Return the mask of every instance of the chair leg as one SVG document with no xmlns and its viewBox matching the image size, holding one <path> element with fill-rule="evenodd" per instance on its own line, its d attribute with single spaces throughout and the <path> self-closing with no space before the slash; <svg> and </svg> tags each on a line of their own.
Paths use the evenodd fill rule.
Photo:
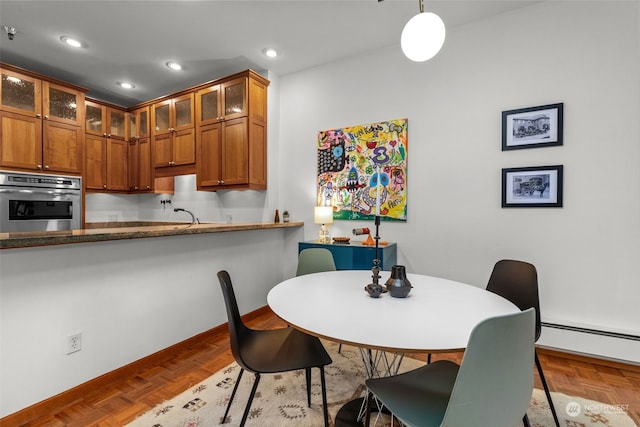
<svg viewBox="0 0 640 427">
<path fill-rule="evenodd" d="M 225 423 L 229 411 L 232 403 L 234 399 L 237 389 L 240 383 L 241 378 L 245 369 L 241 368 L 235 384 L 224 414 L 222 421 L 222 423 Z"/>
<path fill-rule="evenodd" d="M 326 387 L 324 367 L 320 365 L 319 369 L 320 369 L 321 382 L 322 396 L 322 400 L 324 419 L 324 423 L 325 427 L 329 427 L 329 423 L 328 406 L 327 400 Z"/>
<path fill-rule="evenodd" d="M 261 377 L 259 373 L 255 373 L 255 378 L 251 391 L 248 401 L 246 405 L 240 425 L 242 427 L 244 426 L 248 417 L 249 411 L 257 388 Z"/>
<path fill-rule="evenodd" d="M 535 355 L 535 361 L 540 378 L 551 410 L 555 423 L 556 427 L 560 427 L 559 421 L 556 412 L 552 399 L 545 377 L 543 372 L 542 367 L 536 352 Z"/>
<path fill-rule="evenodd" d="M 427 364 L 430 364 L 431 362 L 431 353 L 428 353 L 427 360 Z"/>
<path fill-rule="evenodd" d="M 306 368 L 305 371 L 306 383 L 307 393 L 308 407 L 311 407 L 311 368 Z"/>
<path fill-rule="evenodd" d="M 374 396 L 373 393 L 369 392 L 368 393 L 366 397 L 367 401 L 367 405 L 365 416 L 365 427 L 370 427 L 370 418 L 374 408 L 373 407 Z"/>
<path fill-rule="evenodd" d="M 530 427 L 530 423 L 528 418 L 528 414 L 527 416 L 526 412 L 523 418 L 523 423 L 524 427 Z"/>
<path fill-rule="evenodd" d="M 341 353 L 342 345 L 342 343 L 339 344 L 338 353 Z"/>
</svg>

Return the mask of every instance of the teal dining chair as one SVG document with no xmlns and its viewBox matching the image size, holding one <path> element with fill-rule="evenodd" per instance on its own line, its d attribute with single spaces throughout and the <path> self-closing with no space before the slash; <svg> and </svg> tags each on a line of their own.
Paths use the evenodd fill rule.
<svg viewBox="0 0 640 427">
<path fill-rule="evenodd" d="M 336 267 L 333 255 L 327 248 L 306 248 L 301 251 L 298 257 L 296 276 L 328 271 L 335 271 Z M 341 354 L 342 344 L 340 344 L 337 352 Z"/>
<path fill-rule="evenodd" d="M 461 364 L 442 359 L 405 373 L 388 377 L 368 379 L 366 383 L 369 392 L 367 417 L 364 424 L 369 427 L 371 414 L 377 404 L 384 406 L 395 417 L 407 426 L 434 427 L 458 427 L 463 426 L 486 427 L 515 427 L 526 413 L 533 389 L 533 376 L 535 309 L 531 308 L 525 311 L 489 318 L 477 324 L 471 333 Z"/>
<path fill-rule="evenodd" d="M 336 265 L 332 254 L 327 248 L 306 248 L 301 251 L 298 257 L 296 276 L 298 276 L 320 272 L 329 271 L 336 271 Z"/>
</svg>

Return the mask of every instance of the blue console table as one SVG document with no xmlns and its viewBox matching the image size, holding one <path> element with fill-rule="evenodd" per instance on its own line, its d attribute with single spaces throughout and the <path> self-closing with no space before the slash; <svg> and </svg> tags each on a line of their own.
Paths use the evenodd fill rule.
<svg viewBox="0 0 640 427">
<path fill-rule="evenodd" d="M 330 243 L 326 244 L 315 241 L 309 241 L 305 242 L 299 242 L 299 252 L 307 248 L 326 248 L 332 253 L 337 270 L 370 270 L 373 266 L 373 261 L 375 257 L 375 246 L 365 246 L 358 242 L 351 242 L 348 244 Z M 397 243 L 390 243 L 386 245 L 379 245 L 380 269 L 388 271 L 397 263 Z"/>
</svg>

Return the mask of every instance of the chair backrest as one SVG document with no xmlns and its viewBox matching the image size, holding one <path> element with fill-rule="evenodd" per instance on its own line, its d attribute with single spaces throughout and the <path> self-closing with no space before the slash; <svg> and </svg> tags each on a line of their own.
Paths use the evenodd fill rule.
<svg viewBox="0 0 640 427">
<path fill-rule="evenodd" d="M 217 276 L 221 287 L 225 302 L 228 320 L 231 350 L 235 360 L 242 368 L 247 369 L 242 359 L 241 346 L 243 341 L 252 331 L 243 324 L 238 307 L 230 276 L 227 271 L 223 270 L 218 272 Z"/>
<path fill-rule="evenodd" d="M 481 427 L 510 427 L 518 425 L 527 411 L 533 388 L 535 309 L 528 310 L 487 319 L 478 324 L 472 331 L 441 426 L 452 427 L 468 426 Z"/>
<path fill-rule="evenodd" d="M 296 276 L 327 271 L 336 271 L 336 266 L 332 254 L 327 248 L 306 248 L 299 253 Z"/>
<path fill-rule="evenodd" d="M 510 301 L 523 311 L 532 307 L 536 310 L 535 325 L 535 340 L 537 341 L 541 333 L 541 320 L 537 273 L 535 266 L 527 262 L 514 260 L 500 260 L 495 264 L 486 288 L 489 291 L 499 295 Z"/>
</svg>

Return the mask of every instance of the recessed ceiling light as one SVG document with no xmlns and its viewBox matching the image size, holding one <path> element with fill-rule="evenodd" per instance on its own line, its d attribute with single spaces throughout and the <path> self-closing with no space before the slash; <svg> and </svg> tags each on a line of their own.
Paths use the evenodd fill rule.
<svg viewBox="0 0 640 427">
<path fill-rule="evenodd" d="M 183 68 L 181 64 L 175 61 L 170 61 L 166 63 L 166 65 L 167 67 L 173 70 L 179 71 Z"/>
<path fill-rule="evenodd" d="M 77 48 L 85 47 L 87 45 L 81 41 L 72 37 L 66 36 L 62 36 L 61 35 L 60 40 L 66 44 Z"/>
<path fill-rule="evenodd" d="M 118 85 L 125 89 L 131 89 L 135 88 L 135 85 L 129 82 L 118 82 Z"/>
<path fill-rule="evenodd" d="M 279 56 L 279 51 L 274 48 L 264 48 L 262 52 L 264 56 L 268 57 L 269 58 L 275 58 Z"/>
</svg>

